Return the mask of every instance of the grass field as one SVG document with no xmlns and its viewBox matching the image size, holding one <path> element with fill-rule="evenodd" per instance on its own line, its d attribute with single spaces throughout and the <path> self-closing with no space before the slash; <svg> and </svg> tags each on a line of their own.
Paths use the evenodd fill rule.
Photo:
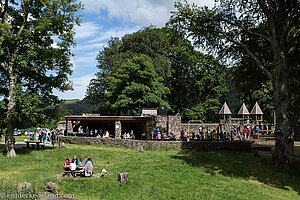
<svg viewBox="0 0 300 200">
<path fill-rule="evenodd" d="M 43 191 L 44 184 L 49 181 L 56 182 L 56 175 L 63 172 L 62 167 L 66 157 L 91 157 L 94 163 L 95 173 L 100 173 L 104 167 L 108 172 L 107 176 L 103 178 L 75 178 L 63 177 L 59 184 L 61 194 L 74 194 L 77 199 L 252 199 L 300 199 L 300 170 L 295 168 L 279 170 L 272 161 L 262 158 L 253 156 L 248 152 L 176 150 L 145 150 L 140 154 L 134 149 L 105 146 L 85 145 L 72 145 L 68 144 L 62 149 L 49 149 L 37 151 L 33 150 L 25 150 L 17 151 L 18 155 L 16 158 L 7 158 L 3 155 L 0 156 L 0 162 L 6 164 L 1 166 L 0 177 L 0 190 L 13 191 L 13 185 L 17 185 L 26 181 L 33 184 L 36 191 Z M 129 172 L 129 181 L 123 185 L 117 181 L 117 172 Z"/>
</svg>

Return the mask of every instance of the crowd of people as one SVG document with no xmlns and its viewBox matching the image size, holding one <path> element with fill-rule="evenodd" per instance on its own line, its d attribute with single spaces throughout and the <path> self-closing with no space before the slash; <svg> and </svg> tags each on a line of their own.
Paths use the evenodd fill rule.
<svg viewBox="0 0 300 200">
<path fill-rule="evenodd" d="M 213 129 L 207 127 L 201 126 L 197 129 L 200 130 L 196 133 L 194 132 L 190 135 L 186 129 L 180 131 L 180 140 L 189 142 L 191 141 L 212 140 L 221 140 L 225 141 L 238 140 L 242 140 L 244 141 L 250 137 L 256 137 L 256 136 L 260 130 L 259 126 L 246 126 L 242 129 L 241 130 L 241 126 L 237 125 L 238 126 L 231 126 L 229 132 L 224 129 L 220 131 Z M 159 128 L 155 128 L 153 132 L 153 139 L 156 140 L 176 140 L 176 136 L 170 132 L 169 136 L 164 129 L 161 134 Z"/>
<path fill-rule="evenodd" d="M 129 131 L 131 132 L 124 132 L 121 137 L 123 139 L 135 139 L 135 135 L 133 130 Z"/>
<path fill-rule="evenodd" d="M 162 132 L 160 132 L 159 128 L 155 128 L 153 132 L 153 139 L 160 140 L 160 141 L 163 140 L 176 140 L 176 136 L 171 132 L 168 134 L 167 134 L 165 129 L 162 129 Z"/>
<path fill-rule="evenodd" d="M 63 134 L 63 131 L 58 129 L 55 129 L 53 128 L 49 130 L 50 129 L 45 129 L 37 128 L 36 131 L 36 139 L 40 141 L 40 142 L 47 143 L 52 143 L 50 144 L 55 145 L 56 141 L 56 137 Z M 29 134 L 30 140 L 34 141 L 34 136 L 32 133 L 30 136 Z M 25 133 L 25 137 L 27 135 L 26 131 Z"/>
<path fill-rule="evenodd" d="M 66 171 L 70 171 L 73 177 L 77 176 L 75 172 L 76 170 L 84 173 L 84 176 L 92 176 L 94 172 L 93 165 L 94 164 L 91 158 L 89 156 L 86 160 L 86 162 L 81 156 L 78 161 L 77 155 L 76 157 L 75 155 L 72 159 L 71 161 L 70 158 L 66 158 L 63 168 Z"/>
<path fill-rule="evenodd" d="M 108 130 L 104 129 L 104 130 L 100 128 L 99 129 L 97 128 L 92 128 L 90 129 L 87 125 L 85 129 L 81 126 L 78 127 L 78 132 L 83 135 L 91 137 L 104 138 L 109 138 L 110 136 L 110 134 Z"/>
</svg>

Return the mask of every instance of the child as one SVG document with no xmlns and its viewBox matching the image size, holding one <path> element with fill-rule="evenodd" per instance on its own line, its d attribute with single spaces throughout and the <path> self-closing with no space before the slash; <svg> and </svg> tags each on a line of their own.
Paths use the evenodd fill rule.
<svg viewBox="0 0 300 200">
<path fill-rule="evenodd" d="M 71 162 L 69 158 L 66 158 L 63 169 L 67 171 L 69 171 L 70 170 L 70 166 Z"/>
<path fill-rule="evenodd" d="M 78 165 L 79 165 L 78 169 L 83 169 L 85 165 L 85 162 L 82 157 L 81 157 L 79 161 L 78 160 Z"/>
</svg>

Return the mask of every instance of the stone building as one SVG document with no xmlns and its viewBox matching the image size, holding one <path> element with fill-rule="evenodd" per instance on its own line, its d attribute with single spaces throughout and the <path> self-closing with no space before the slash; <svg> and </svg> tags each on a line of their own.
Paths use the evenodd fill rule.
<svg viewBox="0 0 300 200">
<path fill-rule="evenodd" d="M 81 126 L 84 133 L 92 131 L 92 133 L 95 137 L 95 129 L 98 134 L 101 128 L 103 132 L 108 131 L 111 138 L 121 138 L 121 135 L 125 132 L 130 132 L 133 130 L 136 139 L 142 139 L 142 134 L 146 132 L 147 139 L 152 139 L 152 135 L 155 128 L 158 128 L 161 132 L 172 133 L 178 137 L 181 129 L 181 116 L 175 116 L 159 115 L 156 109 L 142 109 L 141 115 L 137 116 L 111 116 L 89 115 L 80 115 L 66 116 L 66 125 L 65 129 L 66 129 L 68 133 L 75 132 L 79 132 L 79 127 Z"/>
</svg>

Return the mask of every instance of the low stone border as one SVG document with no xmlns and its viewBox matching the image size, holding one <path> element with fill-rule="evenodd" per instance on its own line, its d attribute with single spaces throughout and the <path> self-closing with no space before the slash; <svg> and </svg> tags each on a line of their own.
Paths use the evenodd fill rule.
<svg viewBox="0 0 300 200">
<path fill-rule="evenodd" d="M 116 139 L 112 139 L 88 137 L 82 137 L 62 136 L 58 137 L 61 142 L 73 144 L 92 144 L 107 145 L 111 145 L 121 147 L 137 148 L 138 147 L 143 146 L 143 148 L 156 149 L 176 148 L 183 149 L 205 149 L 214 150 L 218 149 L 231 150 L 242 150 L 251 151 L 251 143 L 253 142 L 247 141 L 230 141 L 226 142 L 220 141 L 197 141 L 193 142 L 173 141 L 164 141 L 142 140 L 138 140 Z"/>
</svg>

